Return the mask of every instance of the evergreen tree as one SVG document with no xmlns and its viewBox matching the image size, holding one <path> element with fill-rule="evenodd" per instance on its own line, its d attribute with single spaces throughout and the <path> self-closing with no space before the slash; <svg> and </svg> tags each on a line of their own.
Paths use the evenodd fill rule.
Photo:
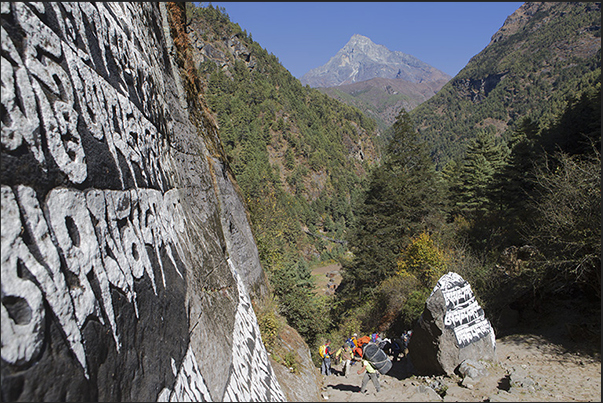
<svg viewBox="0 0 603 403">
<path fill-rule="evenodd" d="M 493 208 L 500 208 L 500 200 L 498 189 L 494 186 L 493 177 L 504 167 L 506 154 L 506 146 L 496 143 L 493 135 L 486 131 L 481 131 L 470 142 L 461 168 L 459 192 L 453 196 L 457 202 L 456 204 L 460 211 L 467 217 L 481 219 Z"/>
<path fill-rule="evenodd" d="M 462 161 L 459 160 L 451 159 L 445 165 L 441 172 L 442 179 L 444 182 L 445 194 L 445 198 L 447 202 L 447 208 L 449 216 L 453 221 L 456 216 L 460 215 L 460 210 L 456 204 L 461 193 L 460 189 L 461 183 L 461 173 Z"/>
<path fill-rule="evenodd" d="M 497 214 L 498 220 L 504 227 L 506 243 L 512 245 L 520 242 L 520 227 L 533 213 L 528 202 L 534 188 L 534 178 L 533 171 L 540 158 L 537 145 L 540 135 L 539 124 L 528 117 L 521 120 L 516 130 L 512 133 L 509 145 L 511 149 L 507 164 L 494 177 L 495 186 L 500 189 L 502 195 L 500 209 Z"/>
<path fill-rule="evenodd" d="M 403 108 L 393 126 L 392 138 L 387 147 L 382 165 L 372 171 L 369 184 L 365 192 L 364 199 L 358 208 L 355 228 L 350 238 L 350 246 L 355 256 L 351 265 L 344 270 L 344 289 L 358 291 L 362 294 L 378 286 L 381 281 L 397 272 L 397 257 L 411 237 L 425 230 L 430 231 L 441 222 L 443 202 L 442 187 L 424 143 L 420 141 L 408 115 Z"/>
<path fill-rule="evenodd" d="M 599 79 L 597 83 L 586 88 L 581 94 L 569 97 L 566 108 L 556 121 L 540 138 L 543 149 L 550 154 L 561 151 L 571 155 L 593 155 L 593 150 L 601 150 L 601 96 L 600 69 L 597 69 Z"/>
</svg>

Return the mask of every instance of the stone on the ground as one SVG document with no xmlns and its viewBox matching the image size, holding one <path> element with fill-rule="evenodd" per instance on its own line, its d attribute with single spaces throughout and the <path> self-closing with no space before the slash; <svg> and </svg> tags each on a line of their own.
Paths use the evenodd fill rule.
<svg viewBox="0 0 603 403">
<path fill-rule="evenodd" d="M 441 277 L 425 304 L 425 308 L 414 329 L 409 348 L 409 355 L 417 374 L 434 375 L 444 374 L 452 375 L 461 363 L 468 359 L 476 361 L 480 360 L 491 361 L 496 361 L 496 347 L 494 330 L 476 299 L 469 283 L 456 273 L 450 272 Z"/>
<path fill-rule="evenodd" d="M 470 359 L 465 360 L 459 365 L 458 370 L 460 374 L 463 378 L 471 378 L 475 380 L 479 378 L 488 374 L 488 372 L 485 367 L 481 362 Z"/>
<path fill-rule="evenodd" d="M 431 388 L 423 385 L 419 385 L 414 388 L 413 392 L 407 401 L 420 402 L 440 402 L 444 399 L 435 391 Z"/>
</svg>

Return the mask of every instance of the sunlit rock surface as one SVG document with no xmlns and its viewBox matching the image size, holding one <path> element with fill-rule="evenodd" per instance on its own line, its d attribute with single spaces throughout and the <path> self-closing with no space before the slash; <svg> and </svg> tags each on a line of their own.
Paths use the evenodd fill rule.
<svg viewBox="0 0 603 403">
<path fill-rule="evenodd" d="M 409 346 L 409 354 L 415 369 L 419 374 L 430 375 L 438 375 L 442 374 L 453 375 L 461 363 L 466 360 L 480 361 L 478 360 L 496 361 L 496 344 L 494 330 L 475 297 L 469 283 L 456 273 L 450 272 L 440 278 L 426 302 L 424 310 L 414 327 Z"/>
<path fill-rule="evenodd" d="M 248 292 L 262 297 L 267 287 L 242 201 L 220 159 L 210 155 L 204 142 L 204 129 L 193 126 L 175 59 L 165 3 L 1 3 L 2 76 L 1 179 L 2 361 L 2 401 L 185 401 L 281 401 L 286 399 L 267 357 Z"/>
</svg>

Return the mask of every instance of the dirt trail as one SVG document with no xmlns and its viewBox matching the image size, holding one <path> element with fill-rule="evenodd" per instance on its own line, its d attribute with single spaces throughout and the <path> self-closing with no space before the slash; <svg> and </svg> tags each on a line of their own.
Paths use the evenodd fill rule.
<svg viewBox="0 0 603 403">
<path fill-rule="evenodd" d="M 366 395 L 359 393 L 363 375 L 356 374 L 359 367 L 357 362 L 353 367 L 351 373 L 347 379 L 340 373 L 341 365 L 335 366 L 334 374 L 328 377 L 323 377 L 322 401 L 360 402 L 371 401 L 433 401 L 456 402 L 483 401 L 512 401 L 516 402 L 539 401 L 563 402 L 580 401 L 601 401 L 601 368 L 600 355 L 595 357 L 572 353 L 564 352 L 562 348 L 538 336 L 528 335 L 510 335 L 497 340 L 497 354 L 499 362 L 491 365 L 487 368 L 488 374 L 471 383 L 463 384 L 461 377 L 419 377 L 410 375 L 406 359 L 396 362 L 388 373 L 380 376 L 381 391 L 376 394 L 373 384 L 369 382 Z M 438 386 L 438 381 L 446 390 L 443 399 L 435 390 L 444 389 Z"/>
<path fill-rule="evenodd" d="M 359 363 L 355 363 L 347 379 L 341 374 L 341 365 L 333 366 L 333 374 L 327 377 L 323 376 L 322 401 L 336 402 L 403 401 L 420 402 L 424 401 L 465 402 L 485 401 L 496 402 L 559 402 L 588 401 L 601 402 L 601 367 L 600 310 L 593 308 L 593 303 L 571 299 L 560 300 L 538 310 L 527 310 L 523 312 L 520 324 L 507 330 L 505 335 L 497 336 L 496 342 L 497 362 L 487 364 L 487 374 L 476 380 L 464 380 L 457 376 L 421 377 L 412 375 L 411 366 L 406 358 L 394 364 L 387 374 L 380 376 L 381 391 L 376 394 L 373 384 L 369 382 L 366 394 L 360 394 L 360 388 L 363 375 L 358 375 Z M 314 275 L 321 279 L 320 288 L 326 285 L 325 273 L 339 267 L 332 265 L 315 269 Z M 319 375 L 321 369 L 315 368 Z"/>
<path fill-rule="evenodd" d="M 340 284 L 342 278 L 339 272 L 342 266 L 338 263 L 332 263 L 327 265 L 314 268 L 311 273 L 316 281 L 315 289 L 315 293 L 322 295 L 329 295 L 328 289 L 328 285 L 330 281 L 337 286 Z M 335 275 L 331 278 L 326 276 L 329 272 L 333 272 Z"/>
</svg>

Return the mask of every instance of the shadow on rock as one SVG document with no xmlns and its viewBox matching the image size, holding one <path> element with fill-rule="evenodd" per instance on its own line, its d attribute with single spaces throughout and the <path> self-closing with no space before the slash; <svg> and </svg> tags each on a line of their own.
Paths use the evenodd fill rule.
<svg viewBox="0 0 603 403">
<path fill-rule="evenodd" d="M 414 374 L 414 368 L 410 359 L 407 355 L 398 361 L 392 362 L 392 367 L 387 373 L 387 375 L 400 380 L 406 379 L 410 377 Z"/>
</svg>

